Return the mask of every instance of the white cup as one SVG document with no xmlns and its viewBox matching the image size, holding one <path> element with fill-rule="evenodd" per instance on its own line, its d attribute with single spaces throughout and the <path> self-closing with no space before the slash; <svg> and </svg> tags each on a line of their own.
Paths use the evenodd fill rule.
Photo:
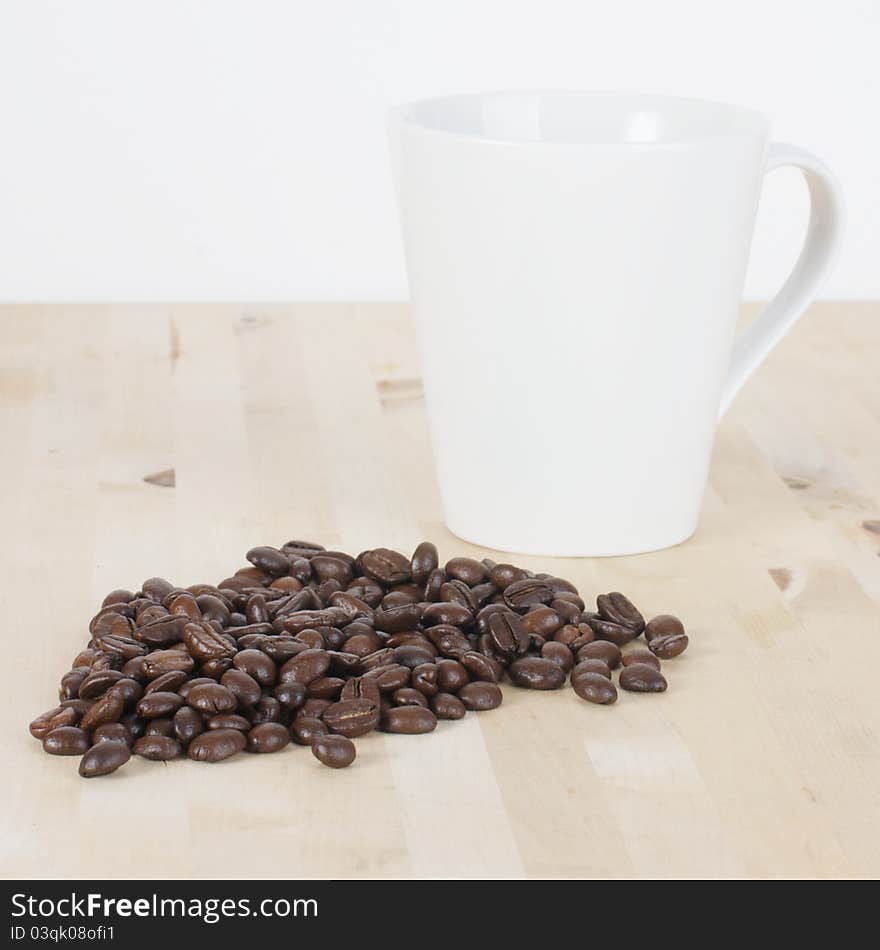
<svg viewBox="0 0 880 950">
<path fill-rule="evenodd" d="M 451 531 L 465 540 L 504 551 L 557 556 L 603 556 L 643 552 L 680 543 L 696 530 L 716 423 L 741 386 L 808 305 L 833 261 L 842 229 L 843 205 L 835 178 L 815 156 L 789 145 L 768 144 L 769 120 L 753 111 L 711 102 L 635 94 L 529 92 L 455 96 L 412 103 L 392 111 L 390 127 L 393 161 L 436 467 L 446 521 Z M 761 184 L 767 171 L 785 164 L 801 168 L 810 189 L 811 215 L 806 241 L 794 271 L 754 325 L 733 341 Z"/>
</svg>

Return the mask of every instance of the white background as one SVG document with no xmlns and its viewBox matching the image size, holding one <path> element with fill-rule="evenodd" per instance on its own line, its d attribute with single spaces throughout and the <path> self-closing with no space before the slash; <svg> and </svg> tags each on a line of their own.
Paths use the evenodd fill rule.
<svg viewBox="0 0 880 950">
<path fill-rule="evenodd" d="M 396 299 L 407 295 L 386 153 L 383 113 L 399 100 L 449 92 L 501 88 L 622 88 L 717 98 L 759 108 L 773 117 L 776 137 L 813 149 L 838 172 L 849 200 L 849 229 L 840 265 L 824 289 L 827 297 L 880 297 L 880 3 L 875 0 L 581 0 L 149 0 L 0 0 L 0 300 L 264 299 Z M 775 172 L 765 189 L 746 295 L 765 298 L 779 285 L 800 244 L 807 200 L 796 172 Z"/>
</svg>

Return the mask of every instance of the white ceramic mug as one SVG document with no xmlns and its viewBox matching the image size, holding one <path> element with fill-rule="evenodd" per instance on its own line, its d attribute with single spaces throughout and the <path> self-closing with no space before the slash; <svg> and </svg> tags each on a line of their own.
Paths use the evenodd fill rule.
<svg viewBox="0 0 880 950">
<path fill-rule="evenodd" d="M 457 96 L 402 105 L 391 116 L 392 153 L 439 487 L 448 528 L 466 540 L 505 551 L 558 556 L 601 556 L 642 552 L 680 543 L 696 530 L 716 423 L 741 386 L 812 300 L 835 255 L 844 219 L 842 200 L 833 176 L 815 156 L 793 146 L 768 143 L 769 123 L 761 114 L 723 104 L 650 95 L 528 92 Z M 801 168 L 810 189 L 811 215 L 805 246 L 790 277 L 753 326 L 733 341 L 760 189 L 766 171 L 784 165 Z"/>
</svg>

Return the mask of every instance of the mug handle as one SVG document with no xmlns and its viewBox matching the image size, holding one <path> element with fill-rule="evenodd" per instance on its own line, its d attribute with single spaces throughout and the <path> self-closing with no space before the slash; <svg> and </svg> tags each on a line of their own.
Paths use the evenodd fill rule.
<svg viewBox="0 0 880 950">
<path fill-rule="evenodd" d="M 831 172 L 818 158 L 806 150 L 784 143 L 770 143 L 764 174 L 782 166 L 794 166 L 802 171 L 808 187 L 811 207 L 809 224 L 803 246 L 793 270 L 781 288 L 750 327 L 736 338 L 727 379 L 722 394 L 719 417 L 723 415 L 745 382 L 811 303 L 837 255 L 843 231 L 845 212 L 840 186 Z"/>
</svg>

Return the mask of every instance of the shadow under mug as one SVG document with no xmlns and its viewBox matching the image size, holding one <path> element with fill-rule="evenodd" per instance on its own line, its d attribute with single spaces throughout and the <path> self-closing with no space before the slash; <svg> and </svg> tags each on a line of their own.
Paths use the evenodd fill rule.
<svg viewBox="0 0 880 950">
<path fill-rule="evenodd" d="M 440 493 L 448 528 L 464 540 L 504 551 L 555 556 L 604 556 L 643 552 L 674 545 L 694 533 L 704 493 L 715 425 L 742 385 L 813 299 L 835 256 L 842 230 L 843 204 L 836 181 L 819 159 L 798 147 L 768 142 L 769 121 L 756 112 L 723 104 L 651 95 L 562 92 L 468 94 L 413 103 L 394 109 L 390 119 L 392 157 Z M 762 181 L 766 172 L 784 165 L 797 166 L 807 178 L 812 211 L 804 247 L 789 279 L 751 328 L 733 339 Z"/>
</svg>

